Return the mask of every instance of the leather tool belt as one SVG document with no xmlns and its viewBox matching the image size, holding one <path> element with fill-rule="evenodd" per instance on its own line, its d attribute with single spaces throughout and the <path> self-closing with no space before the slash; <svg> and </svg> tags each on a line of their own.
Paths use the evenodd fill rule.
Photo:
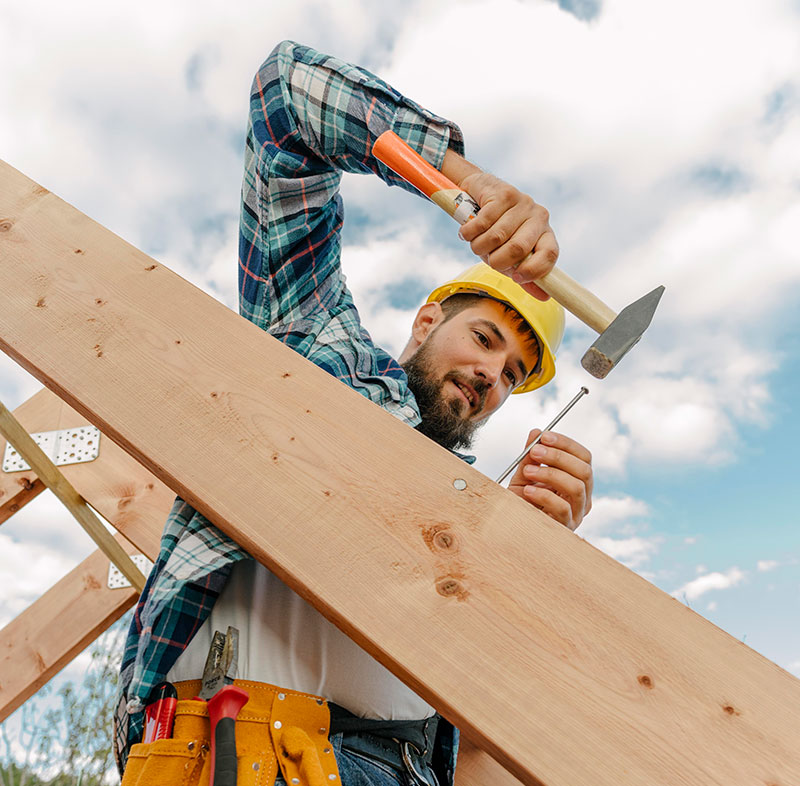
<svg viewBox="0 0 800 786">
<path fill-rule="evenodd" d="M 342 783 L 330 739 L 330 714 L 327 702 L 323 698 L 257 682 L 235 679 L 234 684 L 249 692 L 249 699 L 236 720 L 236 738 L 238 765 L 238 786 L 272 786 L 279 770 L 287 784 L 306 786 L 335 786 Z M 211 769 L 208 709 L 205 701 L 193 700 L 200 690 L 201 680 L 175 683 L 178 697 L 172 738 L 132 746 L 121 786 L 207 786 Z"/>
</svg>

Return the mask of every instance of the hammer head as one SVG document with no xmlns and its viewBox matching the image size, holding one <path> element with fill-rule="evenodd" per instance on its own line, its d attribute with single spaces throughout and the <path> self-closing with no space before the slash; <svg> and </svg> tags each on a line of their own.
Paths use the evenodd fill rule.
<svg viewBox="0 0 800 786">
<path fill-rule="evenodd" d="M 664 286 L 660 286 L 622 310 L 584 355 L 581 364 L 591 375 L 599 379 L 604 378 L 630 349 L 636 344 L 650 323 L 664 290 Z"/>
</svg>

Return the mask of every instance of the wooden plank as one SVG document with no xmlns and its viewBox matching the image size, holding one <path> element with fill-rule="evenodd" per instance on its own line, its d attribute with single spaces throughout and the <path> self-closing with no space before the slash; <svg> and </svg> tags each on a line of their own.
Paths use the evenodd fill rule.
<svg viewBox="0 0 800 786">
<path fill-rule="evenodd" d="M 770 784 L 786 786 L 800 782 L 800 682 L 707 621 L 355 393 L 8 166 L 0 168 L 0 334 L 1 347 L 221 527 L 429 701 L 526 784 L 561 786 L 637 784 Z M 468 481 L 464 492 L 453 488 L 456 477 Z"/>
<path fill-rule="evenodd" d="M 32 470 L 23 472 L 8 473 L 0 471 L 0 524 L 40 494 L 46 488 Z M 49 393 L 44 397 L 36 395 L 15 409 L 13 414 L 31 434 L 40 432 L 61 429 L 61 425 L 50 426 L 51 423 L 59 423 L 61 414 L 60 399 Z M 5 456 L 6 442 L 5 437 L 0 433 L 0 457 Z M 86 425 L 86 419 L 75 413 L 80 420 L 77 424 Z"/>
<path fill-rule="evenodd" d="M 3 478 L 3 488 L 0 488 L 0 525 L 23 507 L 38 496 L 46 487 L 37 477 L 29 477 L 35 473 L 20 473 L 20 476 L 7 480 Z"/>
<path fill-rule="evenodd" d="M 157 553 L 161 530 L 175 495 L 171 490 L 107 437 L 101 437 L 99 457 L 92 462 L 61 466 L 61 471 L 84 499 L 108 521 L 120 531 L 144 553 L 151 557 Z M 49 390 L 43 389 L 14 410 L 15 417 L 24 425 L 30 434 L 87 425 L 88 421 Z M 12 514 L 29 500 L 23 498 L 26 486 L 33 486 L 30 499 L 45 488 L 32 472 L 0 473 L 0 499 Z M 5 448 L 5 442 L 0 436 L 0 454 Z"/>
<path fill-rule="evenodd" d="M 0 631 L 0 723 L 4 720 L 82 651 L 136 602 L 139 593 L 132 588 L 109 589 L 107 585 L 109 559 L 97 550 Z M 130 553 L 136 549 L 119 538 L 119 542 Z"/>
</svg>

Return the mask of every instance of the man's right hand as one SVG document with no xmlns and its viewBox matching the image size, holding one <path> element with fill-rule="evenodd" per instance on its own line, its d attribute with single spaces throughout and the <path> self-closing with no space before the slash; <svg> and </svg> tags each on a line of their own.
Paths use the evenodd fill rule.
<svg viewBox="0 0 800 786">
<path fill-rule="evenodd" d="M 546 300 L 549 296 L 533 282 L 551 271 L 558 258 L 559 248 L 553 231 L 549 224 L 549 212 L 529 196 L 497 177 L 482 170 L 448 149 L 441 171 L 471 195 L 481 207 L 478 215 L 462 226 L 458 234 L 470 244 L 473 252 L 494 269 L 506 274 L 522 285 L 524 289 L 539 299 Z"/>
</svg>

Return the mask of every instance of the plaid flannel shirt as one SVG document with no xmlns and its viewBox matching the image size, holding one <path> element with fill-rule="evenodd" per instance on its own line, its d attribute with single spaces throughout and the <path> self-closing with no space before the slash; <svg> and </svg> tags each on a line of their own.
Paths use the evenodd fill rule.
<svg viewBox="0 0 800 786">
<path fill-rule="evenodd" d="M 344 213 L 338 189 L 342 171 L 376 174 L 387 183 L 418 193 L 371 155 L 372 142 L 384 131 L 390 128 L 439 168 L 448 146 L 463 153 L 462 135 L 455 125 L 421 108 L 367 71 L 292 42 L 282 42 L 256 73 L 251 93 L 242 194 L 239 248 L 239 313 L 411 426 L 419 424 L 419 413 L 404 372 L 397 361 L 375 345 L 361 323 L 340 267 L 340 234 Z M 166 523 L 159 554 L 136 609 L 124 651 L 120 679 L 121 694 L 115 717 L 115 751 L 120 771 L 125 767 L 129 747 L 141 739 L 144 706 L 153 687 L 161 682 L 207 617 L 236 562 L 250 556 L 185 502 L 177 498 Z"/>
</svg>

